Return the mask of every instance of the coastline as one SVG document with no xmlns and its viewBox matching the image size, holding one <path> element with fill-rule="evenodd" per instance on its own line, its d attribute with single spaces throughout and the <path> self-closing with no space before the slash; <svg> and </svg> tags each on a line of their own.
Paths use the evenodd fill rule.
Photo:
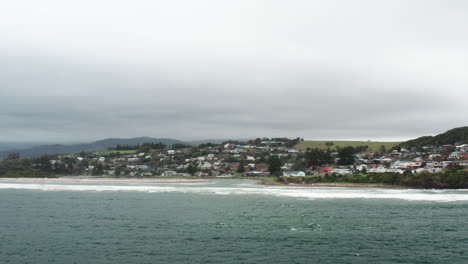
<svg viewBox="0 0 468 264">
<path fill-rule="evenodd" d="M 196 179 L 174 178 L 175 179 L 163 178 L 158 179 L 156 178 L 143 178 L 139 179 L 135 178 L 108 178 L 104 177 L 86 178 L 82 178 L 62 177 L 57 178 L 0 178 L 0 181 L 5 181 L 23 183 L 33 182 L 48 183 L 198 183 L 209 182 L 211 179 Z"/>
<path fill-rule="evenodd" d="M 409 189 L 408 187 L 404 186 L 396 185 L 374 184 L 351 183 L 319 183 L 309 184 L 287 183 L 279 183 L 263 181 L 262 179 L 261 183 L 262 185 L 273 186 L 297 187 L 308 187 L 313 188 L 315 187 L 320 188 L 324 187 L 341 188 L 374 188 L 395 189 Z"/>
<path fill-rule="evenodd" d="M 215 180 L 236 179 L 251 180 L 255 181 L 257 185 L 272 186 L 295 187 L 322 188 L 326 187 L 335 188 L 375 188 L 398 189 L 408 189 L 408 187 L 395 185 L 347 183 L 317 183 L 309 184 L 287 183 L 281 183 L 272 181 L 272 179 L 258 178 L 195 178 L 197 177 L 189 178 L 122 178 L 100 177 L 78 177 L 39 178 L 0 178 L 0 182 L 35 183 L 82 183 L 86 184 L 91 183 L 126 183 L 130 184 L 147 183 L 153 184 L 156 183 L 206 183 Z"/>
</svg>

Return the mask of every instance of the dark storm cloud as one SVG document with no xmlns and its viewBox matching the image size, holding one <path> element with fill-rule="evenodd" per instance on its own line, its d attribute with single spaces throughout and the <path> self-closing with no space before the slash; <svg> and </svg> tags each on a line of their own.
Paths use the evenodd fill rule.
<svg viewBox="0 0 468 264">
<path fill-rule="evenodd" d="M 441 132 L 456 126 L 466 125 L 467 74 L 468 38 L 464 30 L 468 24 L 464 11 L 468 8 L 463 2 L 421 1 L 408 2 L 342 1 L 300 1 L 289 3 L 276 1 L 238 2 L 230 4 L 217 1 L 203 1 L 195 5 L 188 1 L 161 2 L 157 5 L 149 1 L 137 7 L 129 1 L 119 1 L 110 8 L 85 1 L 73 7 L 54 2 L 55 10 L 50 10 L 44 5 L 28 7 L 12 4 L 0 19 L 0 35 L 8 41 L 0 46 L 0 125 L 2 140 L 51 141 L 89 140 L 110 137 L 154 136 L 187 139 L 272 136 L 299 136 L 310 139 L 400 139 Z"/>
</svg>

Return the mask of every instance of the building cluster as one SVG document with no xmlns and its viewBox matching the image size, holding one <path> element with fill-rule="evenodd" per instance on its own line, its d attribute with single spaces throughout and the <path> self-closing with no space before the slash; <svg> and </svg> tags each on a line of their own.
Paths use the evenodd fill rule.
<svg viewBox="0 0 468 264">
<path fill-rule="evenodd" d="M 382 173 L 389 172 L 402 174 L 408 171 L 415 173 L 426 171 L 434 173 L 442 171 L 453 167 L 468 168 L 468 144 L 446 144 L 448 145 L 416 147 L 409 149 L 401 149 L 401 148 L 393 150 L 390 153 L 380 154 L 376 157 L 372 153 L 366 154 L 356 154 L 356 165 L 354 166 L 357 171 L 371 173 Z"/>
<path fill-rule="evenodd" d="M 397 173 L 429 171 L 430 172 L 438 172 L 453 167 L 461 167 L 468 168 L 468 144 L 433 146 L 407 149 L 397 148 L 385 153 L 354 153 L 354 164 L 339 166 L 339 151 L 329 153 L 332 158 L 332 163 L 318 166 L 307 161 L 306 150 L 296 150 L 289 139 L 269 139 L 255 142 L 229 142 L 222 144 L 203 144 L 196 147 L 189 147 L 178 149 L 170 149 L 150 150 L 132 153 L 121 153 L 117 152 L 77 154 L 73 156 L 67 156 L 68 161 L 73 158 L 73 162 L 66 162 L 64 158 L 51 160 L 53 166 L 64 165 L 73 167 L 73 171 L 80 175 L 106 175 L 120 177 L 147 177 L 158 176 L 173 177 L 196 176 L 204 177 L 209 176 L 223 177 L 240 176 L 284 176 L 291 177 L 330 173 L 340 175 L 359 173 L 384 173 L 388 172 Z M 279 169 L 273 172 L 270 166 L 272 156 L 276 156 L 280 162 Z"/>
</svg>

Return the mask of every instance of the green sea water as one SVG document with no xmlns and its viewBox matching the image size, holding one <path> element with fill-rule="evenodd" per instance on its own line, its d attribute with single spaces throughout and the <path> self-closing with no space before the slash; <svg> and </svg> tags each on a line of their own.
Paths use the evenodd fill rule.
<svg viewBox="0 0 468 264">
<path fill-rule="evenodd" d="M 257 186 L 250 181 L 234 180 L 219 180 L 206 183 L 190 184 L 48 184 L 36 183 L 28 184 L 0 182 L 0 263 L 234 263 L 468 263 L 468 198 L 466 190 L 444 191 L 326 188 L 298 188 Z"/>
</svg>

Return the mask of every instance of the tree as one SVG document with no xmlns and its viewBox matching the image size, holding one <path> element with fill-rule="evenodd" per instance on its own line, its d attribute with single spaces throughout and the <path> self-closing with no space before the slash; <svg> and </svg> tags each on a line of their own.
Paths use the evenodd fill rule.
<svg viewBox="0 0 468 264">
<path fill-rule="evenodd" d="M 191 148 L 193 146 L 186 144 L 178 143 L 174 143 L 176 144 L 173 144 L 173 148 L 174 150 L 187 148 Z"/>
<path fill-rule="evenodd" d="M 34 162 L 37 168 L 43 171 L 50 172 L 52 172 L 53 167 L 52 166 L 51 161 L 50 163 L 51 157 L 48 155 L 44 155 L 40 157 L 35 159 Z"/>
<path fill-rule="evenodd" d="M 60 174 L 66 174 L 68 172 L 66 164 L 63 162 L 58 162 L 53 165 L 53 173 Z"/>
<path fill-rule="evenodd" d="M 349 146 L 340 149 L 338 155 L 339 158 L 338 165 L 350 165 L 354 164 L 354 156 L 355 150 L 353 147 Z"/>
<path fill-rule="evenodd" d="M 386 147 L 383 145 L 380 146 L 380 151 L 381 153 L 385 153 L 386 151 Z"/>
<path fill-rule="evenodd" d="M 190 164 L 187 168 L 187 172 L 192 175 L 193 175 L 198 171 L 198 167 L 194 164 Z"/>
<path fill-rule="evenodd" d="M 237 170 L 238 173 L 244 173 L 245 171 L 245 167 L 244 169 L 245 163 L 245 161 L 243 160 L 241 160 L 239 166 Z"/>
<path fill-rule="evenodd" d="M 256 146 L 260 145 L 262 140 L 260 138 L 256 138 L 254 141 L 254 143 Z"/>
<path fill-rule="evenodd" d="M 98 163 L 92 170 L 92 175 L 94 176 L 98 176 L 103 175 L 104 171 L 103 170 L 103 165 L 100 163 Z"/>
<path fill-rule="evenodd" d="M 280 159 L 277 155 L 271 155 L 268 160 L 269 166 L 269 171 L 271 175 L 275 175 L 277 176 L 280 174 L 281 170 L 282 163 Z"/>
<path fill-rule="evenodd" d="M 308 149 L 305 153 L 305 158 L 307 166 L 322 166 L 322 165 L 331 163 L 332 161 L 331 155 L 329 150 L 327 151 L 316 148 L 312 149 Z"/>
</svg>

